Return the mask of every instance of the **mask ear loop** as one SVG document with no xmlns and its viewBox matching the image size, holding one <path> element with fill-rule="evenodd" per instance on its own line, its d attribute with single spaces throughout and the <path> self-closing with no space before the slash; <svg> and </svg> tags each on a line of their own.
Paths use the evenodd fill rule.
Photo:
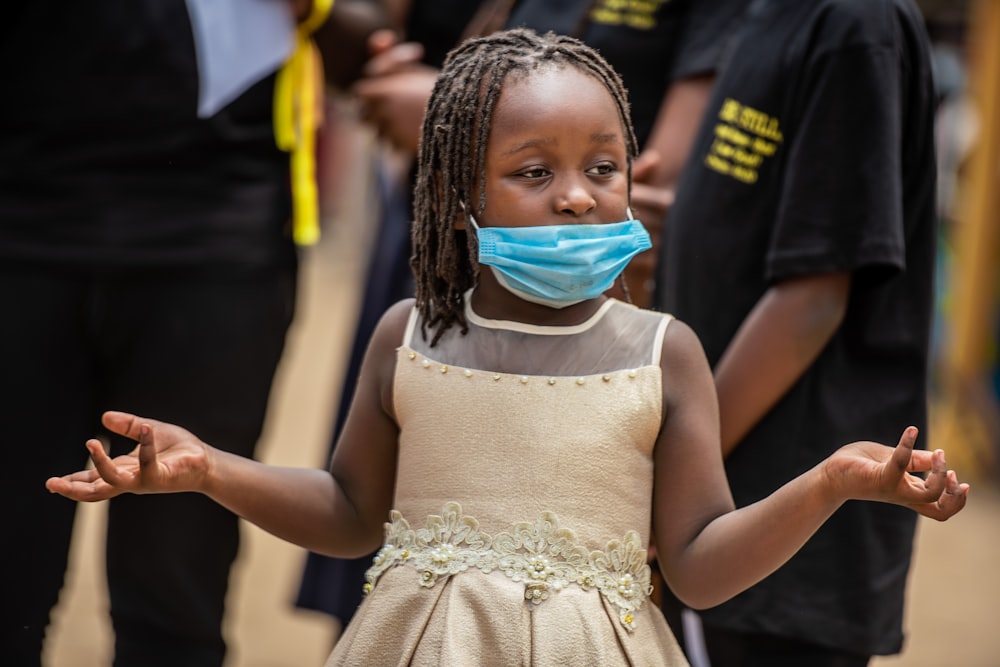
<svg viewBox="0 0 1000 667">
<path fill-rule="evenodd" d="M 623 295 L 627 303 L 633 304 L 633 300 L 626 281 L 624 269 L 618 278 L 621 285 Z M 627 220 L 636 220 L 629 204 L 626 207 Z"/>
<path fill-rule="evenodd" d="M 464 202 L 461 198 L 458 198 L 458 204 L 462 211 L 466 216 L 468 221 L 471 225 L 474 230 L 478 233 L 480 228 L 473 214 L 469 212 Z"/>
</svg>

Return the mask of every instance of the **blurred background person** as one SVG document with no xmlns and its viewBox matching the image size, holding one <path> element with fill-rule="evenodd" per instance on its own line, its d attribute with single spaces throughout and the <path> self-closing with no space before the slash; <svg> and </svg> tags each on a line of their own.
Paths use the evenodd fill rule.
<svg viewBox="0 0 1000 667">
<path fill-rule="evenodd" d="M 309 160 L 294 189 L 290 157 L 313 130 L 294 112 L 284 118 L 298 134 L 281 148 L 274 112 L 280 61 L 206 118 L 199 115 L 201 63 L 191 16 L 184 0 L 64 2 L 41 0 L 8 10 L 0 49 L 13 66 L 6 79 L 12 95 L 0 109 L 6 139 L 0 143 L 0 304 L 10 316 L 0 333 L 5 359 L 0 379 L 0 419 L 6 426 L 13 476 L 2 492 L 10 528 L 1 563 L 9 577 L 2 633 L 5 661 L 19 667 L 38 665 L 46 627 L 62 586 L 76 508 L 43 489 L 48 470 L 83 465 L 87 457 L 80 443 L 99 434 L 101 413 L 108 408 L 158 412 L 196 425 L 229 451 L 252 457 L 261 428 L 271 385 L 295 306 L 297 253 L 293 237 L 293 200 L 309 214 Z M 110 503 L 105 547 L 116 666 L 219 667 L 226 653 L 221 628 L 230 567 L 238 550 L 237 517 L 192 493 L 163 497 L 120 497 Z M 279 9 L 292 59 L 315 72 L 294 45 L 319 23 L 330 2 L 295 0 Z M 299 238 L 315 237 L 315 220 L 297 215 L 294 227 Z M 281 73 L 293 96 L 309 88 L 308 82 Z M 113 454 L 131 449 L 131 443 L 102 433 Z"/>
<path fill-rule="evenodd" d="M 723 454 L 737 506 L 749 505 L 823 458 L 844 438 L 884 438 L 900 422 L 918 425 L 926 448 L 929 359 L 936 239 L 934 126 L 936 103 L 928 39 L 921 14 L 911 0 L 762 0 L 752 3 L 733 38 L 667 220 L 656 305 L 690 324 L 701 338 L 714 371 L 720 403 Z M 914 537 L 913 517 L 888 506 L 848 503 L 791 560 L 767 579 L 725 604 L 699 612 L 712 667 L 760 665 L 864 666 L 872 656 L 899 653 L 903 644 L 903 602 Z M 677 605 L 668 594 L 664 606 Z"/>
</svg>

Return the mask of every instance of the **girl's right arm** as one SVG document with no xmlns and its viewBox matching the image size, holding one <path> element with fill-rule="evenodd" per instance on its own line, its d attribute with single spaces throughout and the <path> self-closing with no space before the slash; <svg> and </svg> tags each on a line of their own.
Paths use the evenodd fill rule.
<svg viewBox="0 0 1000 667">
<path fill-rule="evenodd" d="M 368 554 L 380 544 L 383 522 L 389 517 L 395 474 L 397 428 L 390 408 L 396 347 L 400 344 L 412 301 L 393 305 L 377 326 L 360 372 L 358 386 L 330 471 L 275 467 L 213 448 L 181 427 L 120 412 L 106 412 L 102 421 L 109 430 L 139 442 L 130 454 L 110 459 L 97 439 L 86 442 L 96 468 L 47 480 L 47 489 L 79 501 L 99 501 L 127 492 L 138 493 L 199 492 L 278 537 L 317 552 L 346 557 Z"/>
</svg>

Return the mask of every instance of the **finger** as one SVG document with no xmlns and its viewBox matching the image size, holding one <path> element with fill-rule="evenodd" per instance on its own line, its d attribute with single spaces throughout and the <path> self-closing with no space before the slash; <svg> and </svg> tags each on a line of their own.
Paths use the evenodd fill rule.
<svg viewBox="0 0 1000 667">
<path fill-rule="evenodd" d="M 121 435 L 133 440 L 138 440 L 140 423 L 148 423 L 150 420 L 141 420 L 135 415 L 128 413 L 116 411 L 107 411 L 102 416 L 102 424 L 109 430 L 116 434 Z"/>
<path fill-rule="evenodd" d="M 107 451 L 103 442 L 95 438 L 85 441 L 85 446 L 90 454 L 91 459 L 96 468 L 99 460 L 102 464 L 109 465 L 114 465 L 110 456 Z"/>
<path fill-rule="evenodd" d="M 400 41 L 395 31 L 390 29 L 379 29 L 371 33 L 367 39 L 367 47 L 371 55 L 376 55 L 387 50 Z"/>
<path fill-rule="evenodd" d="M 947 488 L 948 472 L 944 451 L 939 449 L 933 452 L 931 464 L 931 470 L 924 482 L 924 487 L 930 499 L 938 498 Z"/>
<path fill-rule="evenodd" d="M 914 449 L 911 454 L 909 465 L 907 471 L 911 473 L 920 473 L 929 472 L 932 468 L 932 463 L 935 452 L 921 449 Z"/>
<path fill-rule="evenodd" d="M 69 484 L 76 483 L 89 483 L 101 478 L 96 469 L 90 468 L 88 469 L 79 471 L 66 475 L 57 477 L 53 477 L 46 481 L 46 486 L 49 487 L 49 481 L 56 480 Z"/>
<path fill-rule="evenodd" d="M 910 494 L 910 500 L 908 504 L 921 514 L 942 521 L 961 509 L 958 501 L 965 502 L 960 498 L 958 480 L 954 476 L 954 472 L 947 469 L 944 458 L 944 452 L 939 449 L 934 451 L 934 458 L 933 469 L 920 486 L 913 485 Z"/>
<path fill-rule="evenodd" d="M 46 489 L 51 493 L 56 493 L 64 495 L 76 485 L 92 484 L 96 479 L 100 479 L 99 475 L 95 470 L 91 469 L 60 477 L 53 477 L 46 480 L 45 485 Z"/>
<path fill-rule="evenodd" d="M 905 429 L 891 455 L 889 465 L 896 474 L 896 478 L 901 478 L 904 473 L 909 470 L 913 453 L 918 430 L 913 425 Z"/>
<path fill-rule="evenodd" d="M 94 481 L 70 481 L 65 478 L 52 478 L 46 482 L 46 488 L 52 493 L 58 494 L 73 500 L 81 502 L 95 502 L 105 500 L 119 495 L 123 492 L 110 485 L 98 476 Z"/>
<path fill-rule="evenodd" d="M 899 488 L 902 500 L 912 506 L 936 503 L 945 490 L 947 481 L 947 469 L 943 450 L 935 450 L 931 455 L 931 470 L 925 479 L 910 475 Z"/>
<path fill-rule="evenodd" d="M 374 114 L 378 113 L 377 106 L 382 103 L 386 96 L 386 92 L 391 89 L 392 83 L 384 79 L 373 78 L 375 79 L 361 79 L 352 87 L 352 93 L 357 101 L 363 115 L 363 119 L 367 120 Z"/>
<path fill-rule="evenodd" d="M 673 190 L 669 188 L 657 187 L 634 182 L 631 194 L 631 205 L 637 209 L 643 208 L 655 210 L 657 219 L 663 215 L 672 205 L 675 198 L 675 194 Z"/>
<path fill-rule="evenodd" d="M 73 473 L 62 477 L 53 477 L 47 480 L 45 486 L 50 493 L 56 493 L 77 501 L 92 502 L 106 499 L 121 493 L 105 481 L 96 468 L 93 468 Z M 98 440 L 89 440 L 86 445 L 92 457 L 103 455 L 107 459 L 103 446 Z"/>
<path fill-rule="evenodd" d="M 425 52 L 421 44 L 413 42 L 405 42 L 394 46 L 375 55 L 365 64 L 363 70 L 365 77 L 379 77 L 395 73 L 420 62 Z"/>
<path fill-rule="evenodd" d="M 157 458 L 152 427 L 148 424 L 144 423 L 139 426 L 139 440 L 138 457 L 140 466 L 139 471 L 140 476 L 145 480 L 154 475 L 157 469 Z"/>
<path fill-rule="evenodd" d="M 108 455 L 105 451 L 102 443 L 94 438 L 86 442 L 86 446 L 90 454 L 96 470 L 102 479 L 112 486 L 122 488 L 129 488 L 134 482 L 134 476 L 133 472 L 121 470 Z"/>
<path fill-rule="evenodd" d="M 939 520 L 946 520 L 963 509 L 967 501 L 969 486 L 968 484 L 960 484 L 955 471 L 948 471 L 946 476 L 947 480 L 946 486 L 944 492 L 938 500 L 937 505 L 940 515 L 935 517 Z"/>
<path fill-rule="evenodd" d="M 946 521 L 960 512 L 964 508 L 969 496 L 969 484 L 959 484 L 954 471 L 950 470 L 948 474 L 948 483 L 942 496 L 935 502 L 912 506 L 915 510 L 924 516 L 939 521 Z"/>
</svg>

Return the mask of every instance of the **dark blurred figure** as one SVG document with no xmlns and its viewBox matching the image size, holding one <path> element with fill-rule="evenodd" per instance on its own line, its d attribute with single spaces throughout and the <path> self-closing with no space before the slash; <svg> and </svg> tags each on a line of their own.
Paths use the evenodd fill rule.
<svg viewBox="0 0 1000 667">
<path fill-rule="evenodd" d="M 935 97 L 928 40 L 921 14 L 911 0 L 755 0 L 742 21 L 720 73 L 665 228 L 657 304 L 694 327 L 714 368 L 720 403 L 723 454 L 737 506 L 751 504 L 828 455 L 841 441 L 889 438 L 901 422 L 922 428 L 921 444 L 927 447 L 927 384 L 936 240 L 934 127 Z M 904 591 L 912 552 L 915 517 L 905 509 L 872 503 L 848 503 L 787 563 L 766 580 L 721 606 L 699 612 L 712 667 L 863 666 L 874 656 L 901 651 Z"/>
<path fill-rule="evenodd" d="M 297 252 L 291 235 L 290 155 L 277 148 L 272 112 L 276 74 L 271 73 L 210 118 L 197 118 L 199 79 L 191 23 L 184 0 L 96 0 L 84 3 L 38 0 L 7 11 L 1 50 L 10 65 L 0 119 L 6 137 L 0 144 L 0 305 L 8 315 L 0 333 L 5 359 L 0 377 L 0 422 L 4 423 L 12 475 L 1 496 L 9 518 L 1 564 L 7 580 L 2 642 L 5 665 L 39 665 L 45 630 L 63 582 L 76 504 L 48 494 L 43 485 L 53 471 L 78 469 L 87 461 L 83 441 L 99 434 L 101 411 L 111 408 L 158 414 L 192 425 L 229 451 L 252 457 L 261 429 L 272 381 L 295 305 Z M 117 666 L 219 667 L 226 653 L 221 628 L 229 571 L 238 549 L 238 519 L 202 496 L 185 494 L 165 497 L 123 496 L 110 502 L 107 532 L 107 570 Z M 132 449 L 133 443 L 103 435 L 115 454 Z M 293 2 L 293 11 L 311 12 L 310 2 Z"/>
</svg>

